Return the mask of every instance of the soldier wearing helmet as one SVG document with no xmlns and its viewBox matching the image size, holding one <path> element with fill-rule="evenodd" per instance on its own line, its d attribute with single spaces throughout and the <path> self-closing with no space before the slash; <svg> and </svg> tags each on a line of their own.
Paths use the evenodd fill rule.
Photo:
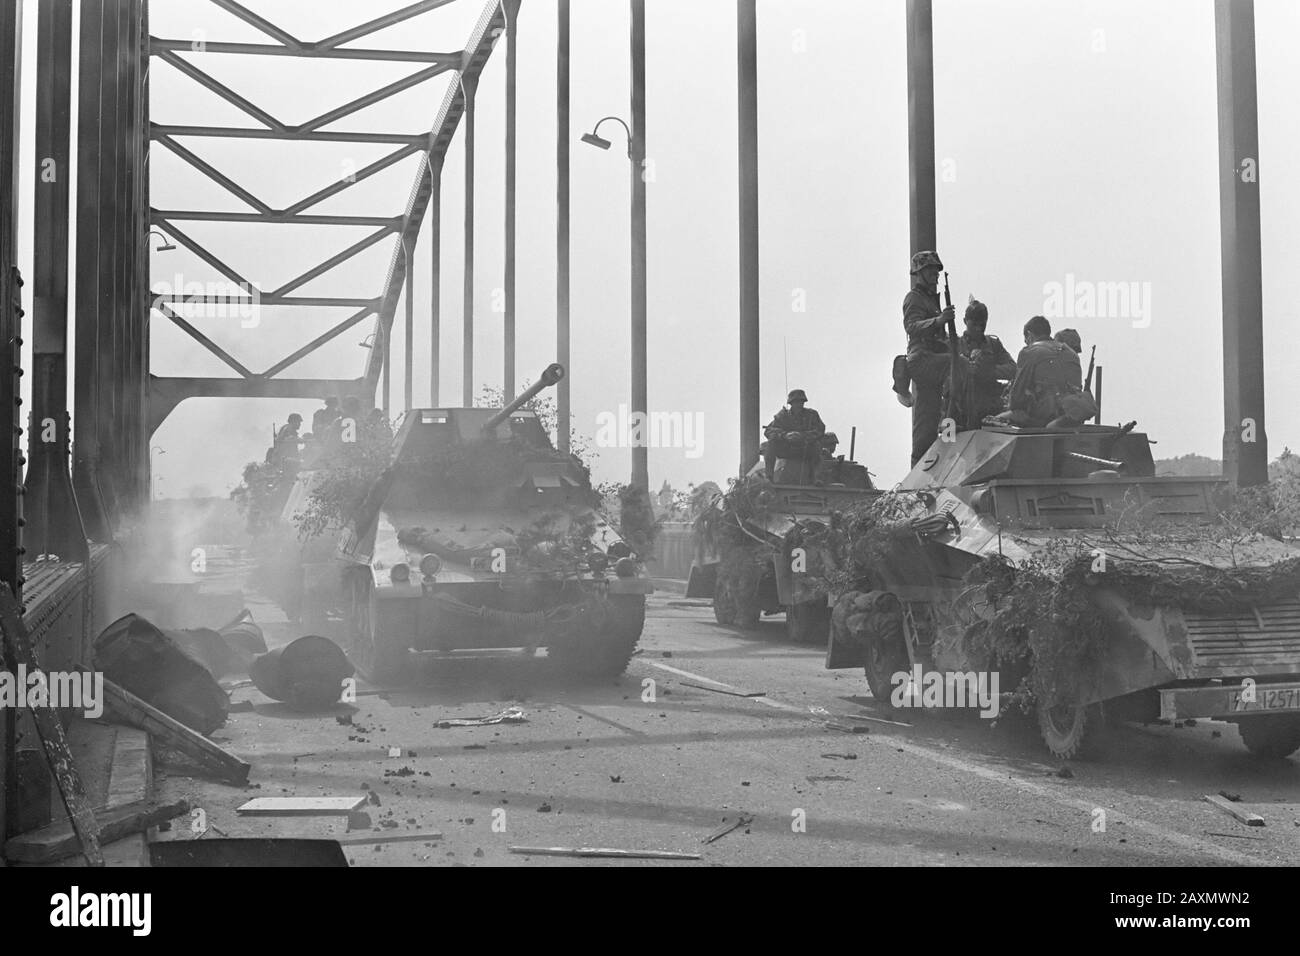
<svg viewBox="0 0 1300 956">
<path fill-rule="evenodd" d="M 763 431 L 767 440 L 762 447 L 767 477 L 772 480 L 777 459 L 792 459 L 814 464 L 820 459 L 822 445 L 827 436 L 825 425 L 816 410 L 806 407 L 807 397 L 803 389 L 794 389 L 788 393 L 787 406 L 778 411 L 771 422 Z"/>
<path fill-rule="evenodd" d="M 942 391 L 950 369 L 949 346 L 944 326 L 955 318 L 952 310 L 941 308 L 937 283 L 944 265 L 935 251 L 921 251 L 912 256 L 911 265 L 912 286 L 903 303 L 903 323 L 908 339 L 906 359 L 906 372 L 911 381 L 912 435 L 911 464 L 915 465 L 936 438 L 942 415 Z M 900 376 L 895 373 L 895 391 L 900 386 Z"/>
<path fill-rule="evenodd" d="M 965 330 L 958 339 L 958 353 L 965 361 L 959 366 L 959 416 L 964 422 L 965 427 L 978 428 L 985 417 L 997 414 L 1003 410 L 1003 383 L 1013 381 L 1017 371 L 1016 363 L 998 337 L 987 333 L 988 310 L 985 304 L 971 297 L 965 310 L 964 319 Z"/>
</svg>

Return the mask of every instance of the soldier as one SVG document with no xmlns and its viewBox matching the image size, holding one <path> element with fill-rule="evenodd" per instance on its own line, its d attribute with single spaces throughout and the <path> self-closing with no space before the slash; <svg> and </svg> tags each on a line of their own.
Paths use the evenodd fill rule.
<svg viewBox="0 0 1300 956">
<path fill-rule="evenodd" d="M 959 384 L 961 399 L 961 413 L 967 427 L 977 428 L 986 416 L 996 415 L 1003 410 L 1003 381 L 1013 381 L 1017 370 L 1016 362 L 996 336 L 987 334 L 988 312 L 986 305 L 971 297 L 964 315 L 965 330 L 958 341 L 958 352 L 967 361 L 961 369 L 962 380 Z"/>
<path fill-rule="evenodd" d="M 819 415 L 815 410 L 806 407 L 807 397 L 803 389 L 795 389 L 788 394 L 786 407 L 777 412 L 772 421 L 763 431 L 767 440 L 764 446 L 765 469 L 768 479 L 773 480 L 776 459 L 793 459 L 811 463 L 814 467 L 820 456 L 821 445 L 826 435 L 826 428 Z"/>
<path fill-rule="evenodd" d="M 315 411 L 313 415 L 312 428 L 312 435 L 317 438 L 322 437 L 330 425 L 339 418 L 338 398 L 332 396 L 324 399 L 324 407 Z"/>
<path fill-rule="evenodd" d="M 908 338 L 906 369 L 912 385 L 912 466 L 919 460 L 936 438 L 942 414 L 942 391 L 950 369 L 949 344 L 944 330 L 947 322 L 955 320 L 953 310 L 941 308 L 938 292 L 938 280 L 944 266 L 935 251 L 921 251 L 913 255 L 911 262 L 912 287 L 903 302 L 903 322 Z M 895 379 L 897 392 L 899 377 L 896 372 Z"/>
<path fill-rule="evenodd" d="M 1025 346 L 1017 356 L 1017 372 L 1009 394 L 1007 412 L 995 417 L 1002 421 L 1024 427 L 1072 427 L 1087 420 L 1080 400 L 1088 395 L 1082 391 L 1082 374 L 1078 354 L 1069 346 L 1052 339 L 1050 323 L 1044 316 L 1033 316 L 1024 327 Z"/>
<path fill-rule="evenodd" d="M 1058 331 L 1054 336 L 1054 340 L 1070 347 L 1079 355 L 1082 351 L 1082 344 L 1080 336 L 1076 329 L 1066 328 Z"/>
</svg>

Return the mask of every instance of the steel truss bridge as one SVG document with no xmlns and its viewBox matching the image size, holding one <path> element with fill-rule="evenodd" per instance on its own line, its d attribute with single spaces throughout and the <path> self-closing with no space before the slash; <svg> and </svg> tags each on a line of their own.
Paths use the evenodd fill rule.
<svg viewBox="0 0 1300 956">
<path fill-rule="evenodd" d="M 504 382 L 507 395 L 515 392 L 516 35 L 534 18 L 555 17 L 557 223 L 554 248 L 558 361 L 569 362 L 570 3 L 565 0 L 423 0 L 317 40 L 295 36 L 241 0 L 209 0 L 265 37 L 262 42 L 208 42 L 197 56 L 191 39 L 152 35 L 147 0 L 79 0 L 79 59 L 73 63 L 73 0 L 11 0 L 0 7 L 0 334 L 11 371 L 0 376 L 0 403 L 11 410 L 11 440 L 2 445 L 8 490 L 0 495 L 0 579 L 18 595 L 40 656 L 47 667 L 74 666 L 111 612 L 115 558 L 133 545 L 124 528 L 148 505 L 150 437 L 180 402 L 197 397 L 317 398 L 327 394 L 358 395 L 390 409 L 392 362 L 403 362 L 403 408 L 412 408 L 415 251 L 426 218 L 433 308 L 419 319 L 431 332 L 432 405 L 440 404 L 441 193 L 448 150 L 464 150 L 462 402 L 473 404 L 476 90 L 492 55 L 505 56 L 505 199 L 504 234 Z M 1259 185 L 1235 175 L 1243 160 L 1258 158 L 1253 0 L 1215 0 L 1220 134 L 1226 472 L 1244 484 L 1265 481 Z M 321 328 L 308 343 L 260 368 L 251 368 L 186 319 L 184 305 L 207 304 L 208 295 L 156 294 L 150 288 L 151 229 L 189 250 L 238 289 L 252 287 L 223 251 L 195 241 L 192 223 L 280 224 L 305 229 L 367 228 L 361 239 L 260 296 L 260 305 L 282 307 L 308 328 L 314 309 L 347 309 L 346 318 Z M 738 76 L 740 432 L 742 467 L 756 458 L 760 426 L 759 367 L 757 0 L 735 2 Z M 410 74 L 293 125 L 217 80 L 205 65 L 231 55 L 409 63 Z M 260 198 L 258 182 L 238 182 L 194 152 L 196 139 L 369 143 L 391 148 L 382 157 L 331 184 L 279 208 Z M 936 247 L 932 0 L 898 0 L 906 4 L 911 249 Z M 639 170 L 645 155 L 645 0 L 626 0 L 630 9 L 631 375 L 628 405 L 646 411 L 646 193 Z M 199 113 L 175 126 L 150 121 L 150 66 L 158 60 L 247 117 L 241 126 L 212 126 Z M 364 132 L 331 130 L 338 121 L 445 73 L 454 75 L 427 128 Z M 150 158 L 156 148 L 168 151 L 229 194 L 232 212 L 154 207 L 150 201 Z M 439 50 L 383 49 L 367 45 L 375 33 L 453 2 L 483 7 L 468 36 L 447 37 Z M 323 215 L 320 204 L 413 155 L 421 159 L 408 194 L 369 215 Z M 226 377 L 158 375 L 150 362 L 150 320 L 171 323 L 231 371 Z M 299 361 L 364 322 L 373 344 L 360 368 L 326 379 L 294 376 Z M 347 296 L 305 296 L 302 287 L 373 246 L 392 243 L 387 269 Z M 35 182 L 20 180 L 19 131 L 22 69 L 35 70 Z M 0 821 L 12 793 L 15 719 L 0 708 Z M 34 196 L 34 260 L 27 276 L 17 254 L 19 200 Z M 40 177 L 46 159 L 59 171 L 72 168 L 71 103 L 77 96 L 76 196 L 66 175 Z M 36 63 L 22 63 L 22 14 L 38 18 Z M 568 444 L 568 379 L 559 386 L 560 442 Z M 647 448 L 633 448 L 633 481 L 647 487 Z M 399 304 L 406 333 L 401 357 L 389 346 Z M 1254 418 L 1257 440 L 1247 445 L 1239 437 L 1242 418 Z M 75 220 L 75 269 L 69 290 L 70 226 Z M 30 380 L 30 410 L 22 408 L 21 380 Z M 22 362 L 24 338 L 33 345 L 29 367 Z"/>
</svg>

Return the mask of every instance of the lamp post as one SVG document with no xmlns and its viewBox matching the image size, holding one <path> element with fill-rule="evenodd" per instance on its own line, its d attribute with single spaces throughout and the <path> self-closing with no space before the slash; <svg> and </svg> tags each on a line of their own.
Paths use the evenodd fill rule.
<svg viewBox="0 0 1300 956">
<path fill-rule="evenodd" d="M 642 421 L 642 427 L 635 429 L 640 441 L 632 447 L 632 467 L 631 484 L 648 492 L 649 487 L 645 421 L 647 408 L 647 380 L 646 213 L 645 182 L 640 169 L 640 155 L 643 151 L 643 145 L 626 122 L 615 116 L 607 116 L 598 121 L 591 131 L 580 138 L 582 142 L 603 150 L 611 149 L 611 141 L 599 135 L 599 128 L 610 120 L 622 126 L 628 138 L 627 154 L 631 168 L 631 278 L 630 301 L 631 333 L 631 414 L 633 421 Z"/>
</svg>

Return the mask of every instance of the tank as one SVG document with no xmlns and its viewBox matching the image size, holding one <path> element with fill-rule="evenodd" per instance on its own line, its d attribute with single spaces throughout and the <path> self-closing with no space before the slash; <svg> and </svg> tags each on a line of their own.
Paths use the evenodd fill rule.
<svg viewBox="0 0 1300 956">
<path fill-rule="evenodd" d="M 406 673 L 411 652 L 523 648 L 530 654 L 542 648 L 570 672 L 595 677 L 622 673 L 644 628 L 645 598 L 653 589 L 642 562 L 603 515 L 586 467 L 574 456 L 556 452 L 535 412 L 521 406 L 565 375 L 564 367 L 552 363 L 535 384 L 503 408 L 431 408 L 407 412 L 394 438 L 390 465 L 373 480 L 348 515 L 325 555 L 319 541 L 302 546 L 302 612 L 305 625 L 335 636 L 358 671 L 373 682 L 391 682 Z M 304 471 L 286 509 L 286 514 L 310 495 L 318 479 Z"/>
<path fill-rule="evenodd" d="M 835 593 L 827 668 L 863 666 L 874 697 L 895 706 L 917 706 L 920 687 L 934 673 L 949 683 L 997 674 L 1004 704 L 1011 691 L 1034 710 L 1044 743 L 1062 759 L 1100 751 L 1109 718 L 1175 721 L 1204 717 L 1234 722 L 1247 749 L 1264 756 L 1283 757 L 1300 748 L 1300 554 L 1290 544 L 1234 524 L 1227 480 L 1213 477 L 1156 477 L 1148 435 L 1123 426 L 1086 425 L 1069 431 L 988 426 L 936 442 L 891 495 L 887 507 L 860 513 L 831 548 L 848 562 Z"/>
<path fill-rule="evenodd" d="M 813 467 L 777 459 L 770 482 L 762 458 L 694 521 L 697 559 L 690 572 L 686 597 L 712 599 L 715 618 L 720 625 L 754 629 L 763 614 L 785 613 L 786 635 L 795 642 L 826 645 L 831 617 L 827 590 L 820 584 L 828 556 L 816 541 L 837 513 L 880 495 L 865 466 L 850 459 L 824 457 Z"/>
</svg>

